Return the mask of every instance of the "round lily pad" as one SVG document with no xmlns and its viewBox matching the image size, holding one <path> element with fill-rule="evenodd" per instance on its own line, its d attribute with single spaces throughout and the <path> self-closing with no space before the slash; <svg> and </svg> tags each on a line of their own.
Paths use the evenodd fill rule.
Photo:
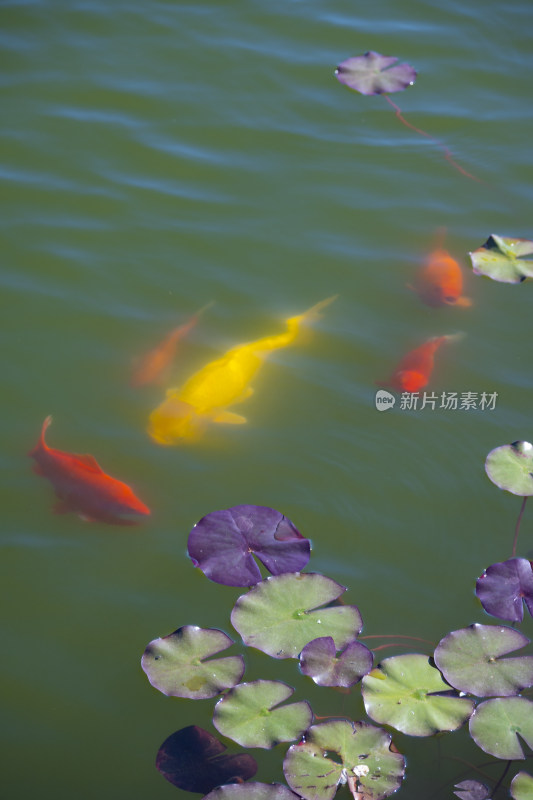
<svg viewBox="0 0 533 800">
<path fill-rule="evenodd" d="M 476 594 L 486 612 L 496 617 L 513 622 L 521 622 L 523 618 L 523 603 L 533 617 L 533 569 L 532 564 L 529 560 L 522 558 L 513 558 L 503 562 L 497 563 L 488 567 L 476 582 Z"/>
<path fill-rule="evenodd" d="M 357 641 L 350 642 L 338 657 L 336 654 L 335 643 L 331 637 L 320 637 L 307 644 L 303 649 L 300 655 L 300 668 L 302 673 L 312 678 L 315 683 L 322 686 L 336 686 L 348 688 L 353 685 L 372 669 L 373 654 L 365 645 Z"/>
<path fill-rule="evenodd" d="M 514 800 L 533 800 L 533 777 L 525 771 L 521 771 L 516 774 L 511 783 L 510 789 L 510 793 Z"/>
<path fill-rule="evenodd" d="M 475 274 L 487 276 L 492 279 L 500 282 L 515 283 L 522 282 L 528 277 L 533 277 L 533 261 L 524 257 L 533 254 L 533 242 L 527 239 L 504 237 L 492 234 L 482 246 L 469 254 Z"/>
<path fill-rule="evenodd" d="M 237 586 L 250 586 L 261 580 L 261 571 L 253 558 L 254 554 L 272 574 L 299 571 L 308 563 L 310 555 L 310 541 L 302 536 L 290 520 L 280 512 L 267 507 L 248 505 L 241 505 L 229 509 L 212 512 L 201 519 L 191 531 L 188 540 L 188 553 L 195 566 L 199 567 L 210 580 L 226 585 Z"/>
<path fill-rule="evenodd" d="M 230 691 L 216 704 L 213 717 L 213 724 L 221 734 L 232 739 L 244 747 L 259 747 L 267 749 L 279 743 L 295 740 L 310 726 L 314 714 L 306 700 L 279 707 L 280 703 L 292 696 L 295 690 L 280 681 L 258 680 L 252 682 L 240 684 Z"/>
<path fill-rule="evenodd" d="M 295 794 L 283 784 L 267 784 L 256 782 L 249 782 L 245 784 L 230 784 L 225 786 L 221 786 L 215 789 L 203 798 L 203 800 L 299 800 L 299 796 Z"/>
<path fill-rule="evenodd" d="M 206 629 L 188 625 L 180 628 L 168 636 L 156 639 L 149 643 L 142 657 L 141 664 L 151 684 L 165 695 L 184 697 L 192 699 L 204 699 L 214 697 L 222 691 L 238 684 L 244 674 L 245 666 L 243 656 L 236 656 L 204 660 L 230 647 L 233 643 L 232 639 L 220 630 L 214 629 Z"/>
<path fill-rule="evenodd" d="M 335 72 L 337 79 L 346 86 L 365 95 L 373 95 L 396 92 L 403 90 L 414 83 L 417 73 L 413 67 L 405 63 L 394 66 L 399 59 L 395 57 L 389 57 L 373 51 L 369 51 L 360 56 L 349 58 L 339 64 Z"/>
<path fill-rule="evenodd" d="M 391 751 L 391 738 L 388 733 L 365 722 L 356 722 L 340 719 L 312 726 L 307 732 L 304 741 L 290 747 L 283 764 L 285 777 L 290 787 L 306 800 L 331 800 L 335 795 L 338 785 L 349 781 L 365 800 L 381 800 L 396 791 L 401 784 L 406 769 L 403 755 Z"/>
<path fill-rule="evenodd" d="M 471 735 L 478 746 L 486 752 L 499 758 L 507 760 L 524 759 L 524 754 L 520 742 L 520 738 L 526 742 L 529 748 L 533 748 L 533 703 L 522 697 L 498 697 L 486 701 L 479 704 L 472 715 L 469 725 Z"/>
<path fill-rule="evenodd" d="M 274 658 L 296 658 L 308 642 L 322 636 L 332 636 L 337 649 L 341 649 L 357 637 L 362 628 L 362 620 L 358 609 L 354 606 L 343 605 L 323 607 L 337 599 L 346 589 L 335 581 L 320 574 L 308 573 L 291 573 L 268 578 L 255 585 L 250 591 L 238 598 L 231 615 L 231 622 L 246 644 L 261 650 Z"/>
<path fill-rule="evenodd" d="M 471 714 L 474 706 L 473 702 L 466 698 L 460 698 L 443 679 L 438 669 L 431 665 L 427 656 L 420 654 L 405 654 L 383 660 L 378 667 L 365 676 L 362 681 L 362 694 L 367 714 L 377 722 L 390 725 L 400 731 L 413 736 L 430 736 L 440 731 L 452 731 L 460 727 Z"/>
<path fill-rule="evenodd" d="M 513 628 L 502 626 L 482 625 L 475 623 L 469 627 L 451 632 L 440 641 L 434 653 L 435 662 L 448 682 L 458 690 L 480 696 L 509 696 L 517 694 L 521 689 L 533 685 L 533 656 L 524 656 L 512 658 L 500 658 L 509 653 L 521 648 L 529 643 L 529 639 L 521 633 Z"/>
<path fill-rule="evenodd" d="M 484 784 L 475 780 L 465 780 L 455 785 L 455 789 L 454 794 L 461 800 L 486 800 L 490 795 L 490 789 Z"/>
<path fill-rule="evenodd" d="M 517 441 L 509 445 L 504 445 L 494 449 L 488 454 L 485 464 L 486 473 L 492 482 L 500 488 L 519 496 L 528 496 L 533 495 L 533 444 L 526 441 Z"/>
</svg>

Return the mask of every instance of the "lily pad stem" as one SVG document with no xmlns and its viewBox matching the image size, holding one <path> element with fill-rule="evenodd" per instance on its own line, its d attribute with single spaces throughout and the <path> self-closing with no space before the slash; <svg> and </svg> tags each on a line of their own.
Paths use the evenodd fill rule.
<svg viewBox="0 0 533 800">
<path fill-rule="evenodd" d="M 516 523 L 515 530 L 515 534 L 513 543 L 512 554 L 513 559 L 516 555 L 517 542 L 519 530 L 522 518 L 524 512 L 527 499 L 527 496 L 524 496 L 518 518 Z"/>
</svg>

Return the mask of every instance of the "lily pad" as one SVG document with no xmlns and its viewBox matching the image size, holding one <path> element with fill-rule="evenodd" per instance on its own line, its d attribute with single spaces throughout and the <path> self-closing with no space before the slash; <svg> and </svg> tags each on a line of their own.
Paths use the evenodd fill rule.
<svg viewBox="0 0 533 800">
<path fill-rule="evenodd" d="M 460 727 L 471 714 L 474 706 L 470 699 L 459 697 L 443 679 L 438 669 L 431 665 L 427 656 L 420 654 L 406 654 L 385 659 L 362 680 L 362 694 L 367 714 L 375 721 L 389 725 L 404 733 L 414 736 L 430 736 L 440 731 L 453 731 Z"/>
<path fill-rule="evenodd" d="M 335 581 L 320 574 L 308 573 L 292 573 L 265 579 L 255 585 L 250 591 L 238 598 L 231 615 L 231 622 L 246 644 L 261 650 L 274 658 L 296 658 L 308 642 L 323 636 L 332 636 L 337 649 L 341 649 L 356 638 L 362 627 L 362 619 L 357 607 L 348 605 L 323 607 L 337 599 L 347 589 Z"/>
<path fill-rule="evenodd" d="M 486 458 L 485 469 L 490 480 L 500 488 L 519 496 L 528 496 L 533 495 L 533 444 L 526 441 L 517 441 L 509 445 L 503 445 L 491 451 Z"/>
<path fill-rule="evenodd" d="M 476 594 L 486 612 L 496 617 L 513 622 L 521 622 L 523 618 L 523 602 L 533 617 L 533 569 L 532 564 L 529 560 L 522 558 L 514 558 L 498 563 L 489 566 L 476 582 Z"/>
<path fill-rule="evenodd" d="M 149 643 L 142 657 L 141 665 L 151 684 L 165 695 L 184 697 L 192 699 L 204 699 L 214 697 L 222 691 L 238 684 L 244 674 L 245 666 L 243 656 L 236 656 L 204 660 L 230 647 L 233 643 L 232 639 L 220 630 L 214 629 L 206 629 L 188 625 L 180 628 L 168 636 L 156 639 Z"/>
<path fill-rule="evenodd" d="M 233 755 L 225 753 L 226 746 L 215 737 L 197 726 L 190 726 L 177 731 L 167 738 L 158 751 L 155 768 L 173 785 L 187 791 L 205 794 L 221 784 L 237 781 L 242 782 L 254 776 L 257 771 L 257 763 L 253 757 L 245 753 Z"/>
<path fill-rule="evenodd" d="M 482 750 L 501 759 L 510 760 L 524 759 L 524 755 L 519 737 L 525 741 L 529 747 L 533 749 L 533 703 L 522 697 L 498 697 L 479 704 L 472 715 L 469 725 L 472 738 Z"/>
<path fill-rule="evenodd" d="M 244 784 L 232 784 L 218 787 L 202 799 L 205 800 L 299 800 L 299 796 L 295 794 L 283 784 L 267 784 L 256 782 L 251 782 Z"/>
<path fill-rule="evenodd" d="M 474 251 L 469 253 L 475 274 L 487 276 L 495 281 L 510 283 L 519 283 L 529 277 L 533 277 L 533 261 L 524 257 L 533 254 L 533 241 L 519 238 L 502 237 L 492 233 L 483 245 Z"/>
<path fill-rule="evenodd" d="M 417 73 L 413 67 L 405 63 L 393 66 L 398 61 L 398 57 L 389 57 L 373 51 L 369 51 L 360 56 L 349 58 L 338 65 L 335 72 L 337 79 L 346 86 L 365 95 L 375 95 L 395 92 L 403 90 L 414 83 Z"/>
<path fill-rule="evenodd" d="M 274 575 L 301 570 L 308 563 L 310 555 L 310 541 L 302 536 L 290 520 L 278 511 L 271 508 L 251 505 L 241 505 L 229 509 L 212 512 L 201 519 L 191 531 L 188 540 L 188 553 L 195 566 L 199 567 L 210 580 L 226 585 L 237 586 L 251 586 L 262 579 L 260 570 L 253 557 L 254 553 L 262 564 Z"/>
<path fill-rule="evenodd" d="M 489 798 L 490 792 L 489 788 L 484 784 L 478 781 L 472 780 L 465 780 L 455 785 L 455 789 L 460 791 L 454 791 L 454 794 L 461 800 L 485 800 Z"/>
<path fill-rule="evenodd" d="M 335 795 L 338 785 L 350 781 L 366 800 L 381 800 L 396 791 L 401 784 L 405 770 L 405 761 L 401 754 L 391 751 L 391 738 L 388 733 L 365 722 L 354 722 L 341 719 L 312 726 L 306 733 L 305 740 L 289 748 L 283 766 L 285 777 L 290 787 L 306 800 L 331 800 Z M 332 758 L 329 754 L 335 754 L 337 758 Z"/>
<path fill-rule="evenodd" d="M 230 691 L 216 704 L 213 717 L 213 724 L 221 734 L 230 738 L 244 747 L 259 747 L 268 749 L 279 743 L 296 740 L 309 726 L 313 718 L 313 713 L 308 703 L 303 701 L 279 707 L 280 703 L 292 696 L 295 690 L 280 681 L 258 680 L 248 683 L 240 684 Z"/>
<path fill-rule="evenodd" d="M 510 789 L 510 793 L 514 800 L 533 800 L 533 778 L 529 773 L 522 771 L 515 775 L 511 783 Z"/>
<path fill-rule="evenodd" d="M 300 668 L 303 674 L 311 677 L 316 684 L 323 686 L 336 686 L 348 688 L 353 685 L 372 669 L 373 654 L 365 645 L 357 641 L 350 642 L 340 655 L 336 656 L 335 643 L 331 637 L 321 637 L 312 641 L 304 647 L 300 655 Z"/>
<path fill-rule="evenodd" d="M 533 685 L 533 656 L 525 656 L 510 658 L 500 657 L 521 648 L 529 643 L 529 639 L 521 633 L 513 628 L 502 626 L 482 625 L 475 623 L 469 627 L 451 632 L 440 641 L 434 653 L 435 662 L 448 682 L 458 690 L 480 696 L 501 696 L 505 697 L 517 694 L 520 690 Z"/>
</svg>

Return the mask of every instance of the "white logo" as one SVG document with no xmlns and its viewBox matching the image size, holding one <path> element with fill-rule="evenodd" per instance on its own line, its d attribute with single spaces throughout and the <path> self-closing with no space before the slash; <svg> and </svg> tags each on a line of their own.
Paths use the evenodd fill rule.
<svg viewBox="0 0 533 800">
<path fill-rule="evenodd" d="M 385 411 L 391 409 L 395 405 L 396 399 L 392 394 L 387 391 L 383 390 L 377 390 L 375 398 L 375 405 L 377 410 L 381 411 Z"/>
</svg>

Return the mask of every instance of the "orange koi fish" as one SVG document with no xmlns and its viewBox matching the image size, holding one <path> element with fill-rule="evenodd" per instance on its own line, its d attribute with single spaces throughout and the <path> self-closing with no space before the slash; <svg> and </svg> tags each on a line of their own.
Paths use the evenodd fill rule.
<svg viewBox="0 0 533 800">
<path fill-rule="evenodd" d="M 434 366 L 434 355 L 441 345 L 447 342 L 458 341 L 464 334 L 453 334 L 433 338 L 406 354 L 390 378 L 386 381 L 377 384 L 394 389 L 398 391 L 411 393 L 416 392 L 428 385 Z"/>
<path fill-rule="evenodd" d="M 137 498 L 129 486 L 103 472 L 93 456 L 73 454 L 50 448 L 45 441 L 45 433 L 53 418 L 49 415 L 44 421 L 39 441 L 28 455 L 36 460 L 33 471 L 51 481 L 59 501 L 53 510 L 57 513 L 77 512 L 82 519 L 89 521 L 100 521 L 113 524 L 130 525 L 134 522 L 120 517 L 125 514 L 150 515 L 150 509 Z"/>
<path fill-rule="evenodd" d="M 416 275 L 414 285 L 408 287 L 417 293 L 423 302 L 432 307 L 441 307 L 445 305 L 453 305 L 465 307 L 471 306 L 473 301 L 462 295 L 463 285 L 463 274 L 459 264 L 443 246 L 444 230 L 440 229 L 437 234 L 439 245 L 434 248 Z"/>
<path fill-rule="evenodd" d="M 200 309 L 184 324 L 175 328 L 154 348 L 143 357 L 133 373 L 130 383 L 135 388 L 156 382 L 175 356 L 179 342 L 195 327 L 201 314 L 213 305 L 213 301 Z"/>
</svg>

